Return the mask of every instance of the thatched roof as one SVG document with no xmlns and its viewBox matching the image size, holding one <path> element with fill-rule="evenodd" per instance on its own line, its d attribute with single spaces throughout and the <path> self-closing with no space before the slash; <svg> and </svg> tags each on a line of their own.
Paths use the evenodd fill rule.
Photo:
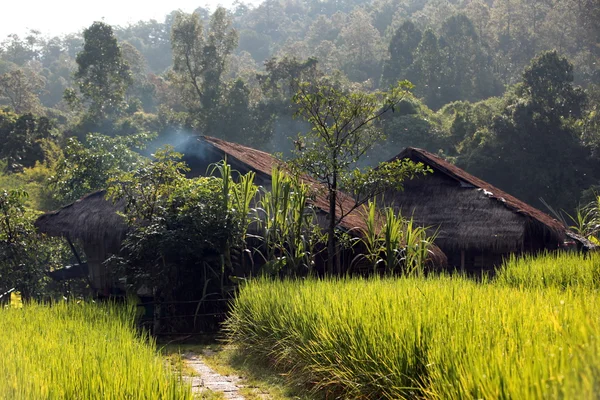
<svg viewBox="0 0 600 400">
<path fill-rule="evenodd" d="M 43 214 L 35 222 L 38 232 L 47 234 L 51 236 L 64 236 L 90 243 L 102 243 L 106 246 L 114 245 L 118 246 L 125 235 L 127 228 L 126 221 L 116 212 L 124 210 L 124 201 L 120 201 L 115 204 L 111 201 L 106 199 L 106 190 L 101 190 L 85 196 L 78 200 L 57 210 Z"/>
<path fill-rule="evenodd" d="M 491 247 L 498 249 L 518 249 L 525 235 L 535 235 L 540 245 L 547 243 L 553 243 L 557 246 L 565 240 L 567 236 L 574 238 L 573 234 L 560 222 L 541 211 L 492 185 L 472 175 L 439 157 L 422 149 L 408 147 L 391 160 L 407 158 L 430 166 L 434 171 L 433 175 L 428 175 L 405 185 L 405 191 L 396 196 L 402 206 L 404 198 L 418 210 L 421 218 L 440 221 L 447 241 L 452 241 L 461 247 L 475 246 L 480 248 Z M 444 186 L 442 179 L 451 180 L 455 182 L 451 190 Z M 578 242 L 587 247 L 594 246 L 584 238 L 578 237 Z"/>
</svg>

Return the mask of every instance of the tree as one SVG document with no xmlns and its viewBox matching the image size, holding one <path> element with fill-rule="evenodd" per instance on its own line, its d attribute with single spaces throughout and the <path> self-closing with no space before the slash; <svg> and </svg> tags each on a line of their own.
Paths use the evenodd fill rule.
<svg viewBox="0 0 600 400">
<path fill-rule="evenodd" d="M 208 33 L 204 34 L 202 24 L 197 14 L 188 14 L 180 13 L 176 15 L 172 31 L 173 68 L 185 102 L 190 113 L 198 116 L 201 124 L 206 125 L 206 117 L 210 115 L 218 104 L 222 87 L 222 76 L 225 70 L 228 57 L 237 45 L 238 38 L 237 33 L 231 26 L 231 22 L 224 8 L 219 7 L 211 17 Z M 207 134 L 210 134 L 211 126 L 203 126 Z"/>
<path fill-rule="evenodd" d="M 311 123 L 312 129 L 306 134 L 300 134 L 296 143 L 298 144 L 292 164 L 298 170 L 314 178 L 326 188 L 329 200 L 328 221 L 328 272 L 334 272 L 334 259 L 336 252 L 336 227 L 352 211 L 391 186 L 400 190 L 404 180 L 426 171 L 422 164 L 415 164 L 407 160 L 399 160 L 392 163 L 383 163 L 376 169 L 369 168 L 362 172 L 356 168 L 356 164 L 374 144 L 384 136 L 372 123 L 387 112 L 394 109 L 412 86 L 409 82 L 403 81 L 389 91 L 370 93 L 345 91 L 323 82 L 315 83 L 302 83 L 293 99 L 298 107 L 296 115 Z M 345 210 L 338 201 L 338 191 L 343 188 L 354 195 L 354 206 Z M 337 270 L 341 272 L 339 264 Z"/>
<path fill-rule="evenodd" d="M 384 65 L 382 80 L 383 85 L 395 84 L 398 80 L 405 79 L 413 81 L 413 77 L 409 73 L 409 69 L 413 63 L 413 56 L 421 40 L 422 34 L 420 30 L 416 27 L 412 21 L 407 20 L 396 30 L 390 42 L 389 49 L 389 58 Z"/>
<path fill-rule="evenodd" d="M 76 200 L 85 195 L 97 190 L 105 189 L 108 180 L 122 173 L 135 169 L 144 158 L 136 150 L 143 149 L 151 137 L 146 134 L 140 134 L 125 136 L 110 137 L 98 134 L 89 134 L 85 144 L 74 138 L 70 138 L 64 148 L 64 155 L 57 163 L 55 175 L 51 179 L 50 184 L 56 192 L 56 197 L 64 203 Z"/>
<path fill-rule="evenodd" d="M 473 101 L 489 97 L 497 93 L 497 86 L 493 75 L 491 60 L 486 53 L 484 45 L 478 37 L 474 26 L 470 19 L 464 14 L 458 14 L 447 19 L 443 24 L 440 35 L 442 44 L 441 51 L 444 60 L 443 81 L 441 86 L 442 104 L 457 100 L 468 100 Z"/>
<path fill-rule="evenodd" d="M 380 72 L 382 55 L 384 50 L 379 32 L 373 26 L 371 22 L 371 17 L 363 10 L 357 9 L 348 16 L 347 22 L 338 35 L 342 69 L 353 81 L 361 82 L 378 77 Z"/>
<path fill-rule="evenodd" d="M 26 207 L 25 202 L 28 197 L 27 191 L 19 190 L 0 190 L 0 291 L 4 292 L 13 288 L 20 292 L 24 300 L 35 298 L 40 300 L 51 293 L 47 291 L 49 280 L 46 274 L 51 268 L 60 265 L 63 247 L 58 240 L 41 237 L 36 233 L 33 223 L 36 217 L 36 213 Z"/>
<path fill-rule="evenodd" d="M 424 98 L 426 104 L 433 109 L 437 109 L 443 105 L 441 100 L 442 70 L 441 56 L 437 38 L 434 32 L 428 29 L 423 34 L 421 41 L 415 51 L 412 68 L 414 72 L 415 84 L 415 93 Z"/>
<path fill-rule="evenodd" d="M 44 78 L 28 68 L 23 69 L 17 69 L 0 75 L 0 99 L 6 99 L 15 112 L 19 114 L 30 113 L 36 113 L 40 111 L 41 107 L 40 101 L 38 96 L 44 88 L 46 82 Z"/>
<path fill-rule="evenodd" d="M 90 27 L 84 30 L 84 46 L 82 51 L 77 54 L 76 61 L 79 67 L 75 75 L 79 89 L 89 107 L 88 112 L 91 117 L 96 120 L 109 116 L 115 116 L 123 109 L 126 90 L 132 82 L 129 68 L 123 57 L 121 50 L 113 33 L 112 27 L 102 22 L 94 22 Z M 74 92 L 66 92 L 67 99 L 73 100 Z"/>
<path fill-rule="evenodd" d="M 473 173 L 531 204 L 541 204 L 540 197 L 557 209 L 572 210 L 576 205 L 581 191 L 589 187 L 597 176 L 589 147 L 585 147 L 581 141 L 583 124 L 580 119 L 586 102 L 585 92 L 573 85 L 573 67 L 566 58 L 553 51 L 542 53 L 525 69 L 521 83 L 513 87 L 504 99 L 501 113 L 493 118 L 489 128 L 478 130 L 479 145 L 469 153 L 463 151 L 458 162 Z"/>
<path fill-rule="evenodd" d="M 42 140 L 55 140 L 58 135 L 52 122 L 47 117 L 37 117 L 32 114 L 25 114 L 20 116 L 16 114 L 8 112 L 4 112 L 0 110 L 0 140 L 2 144 L 0 148 L 0 158 L 6 160 L 10 169 L 14 170 L 24 167 L 32 167 L 38 161 L 44 160 L 44 153 L 42 147 Z"/>
</svg>

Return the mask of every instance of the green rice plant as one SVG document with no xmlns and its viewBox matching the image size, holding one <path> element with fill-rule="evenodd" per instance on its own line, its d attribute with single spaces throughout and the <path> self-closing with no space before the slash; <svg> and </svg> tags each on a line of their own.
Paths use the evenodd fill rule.
<svg viewBox="0 0 600 400">
<path fill-rule="evenodd" d="M 495 281 L 501 285 L 523 288 L 540 288 L 555 287 L 563 289 L 572 288 L 600 289 L 600 254 L 593 252 L 585 254 L 560 251 L 538 255 L 526 255 L 520 256 L 510 255 L 497 270 Z"/>
<path fill-rule="evenodd" d="M 30 303 L 21 308 L 0 309 L 0 324 L 4 327 L 0 344 L 0 398 L 20 400 L 39 399 L 165 399 L 192 399 L 191 388 L 183 382 L 181 376 L 167 366 L 163 358 L 156 352 L 154 341 L 146 335 L 138 333 L 134 326 L 135 308 L 106 304 L 61 302 L 48 305 Z"/>
<path fill-rule="evenodd" d="M 304 384 L 312 383 L 315 389 L 332 397 L 354 399 L 393 399 L 416 398 L 443 399 L 534 399 L 595 398 L 600 391 L 600 361 L 597 356 L 600 349 L 600 296 L 596 291 L 573 287 L 564 289 L 549 287 L 543 290 L 527 290 L 490 283 L 482 284 L 459 277 L 429 277 L 425 278 L 345 279 L 271 281 L 264 279 L 254 280 L 243 286 L 234 304 L 227 327 L 230 340 L 243 346 L 248 353 L 272 362 L 290 378 Z"/>
</svg>

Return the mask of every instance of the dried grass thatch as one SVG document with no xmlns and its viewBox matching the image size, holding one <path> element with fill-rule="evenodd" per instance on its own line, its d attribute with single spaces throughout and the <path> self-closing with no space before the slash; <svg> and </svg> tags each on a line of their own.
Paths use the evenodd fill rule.
<svg viewBox="0 0 600 400">
<path fill-rule="evenodd" d="M 96 243 L 113 253 L 118 253 L 121 242 L 125 236 L 127 229 L 126 220 L 116 213 L 124 210 L 124 200 L 116 203 L 106 199 L 106 190 L 101 190 L 88 195 L 72 203 L 57 210 L 43 214 L 36 220 L 35 225 L 40 233 L 44 233 L 51 236 L 62 236 L 81 240 L 85 243 Z"/>
<path fill-rule="evenodd" d="M 434 173 L 405 183 L 404 192 L 387 193 L 386 199 L 402 209 L 405 215 L 413 214 L 415 219 L 423 225 L 439 229 L 437 243 L 444 249 L 458 249 L 462 250 L 483 249 L 500 252 L 533 251 L 543 249 L 554 249 L 560 247 L 568 236 L 573 238 L 572 233 L 561 223 L 541 211 L 438 157 L 424 150 L 408 147 L 393 159 L 402 159 L 407 158 L 430 166 Z M 583 238 L 578 238 L 583 247 L 592 245 Z"/>
</svg>

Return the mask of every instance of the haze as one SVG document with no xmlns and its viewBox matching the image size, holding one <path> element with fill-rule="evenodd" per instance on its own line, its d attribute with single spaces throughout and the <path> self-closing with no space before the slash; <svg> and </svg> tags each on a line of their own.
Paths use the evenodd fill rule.
<svg viewBox="0 0 600 400">
<path fill-rule="evenodd" d="M 113 25 L 125 25 L 142 20 L 156 19 L 161 22 L 167 14 L 176 9 L 191 12 L 198 7 L 213 9 L 220 5 L 230 8 L 235 0 L 174 0 L 166 2 L 151 2 L 139 0 L 105 0 L 101 2 L 85 2 L 74 0 L 59 0 L 51 2 L 44 0 L 36 0 L 32 1 L 9 2 L 3 6 L 3 10 L 0 14 L 0 41 L 11 33 L 24 34 L 30 29 L 40 30 L 44 35 L 53 36 L 76 32 L 88 26 L 94 21 L 101 20 Z M 251 0 L 246 3 L 258 4 L 261 0 Z"/>
</svg>

